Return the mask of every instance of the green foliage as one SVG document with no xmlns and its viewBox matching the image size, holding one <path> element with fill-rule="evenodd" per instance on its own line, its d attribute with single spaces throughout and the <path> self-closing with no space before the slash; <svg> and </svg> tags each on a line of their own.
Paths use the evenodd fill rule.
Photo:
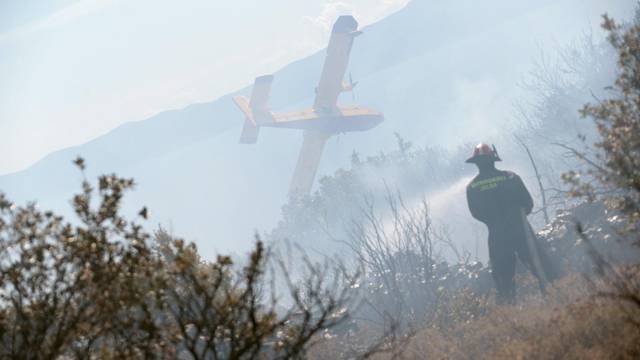
<svg viewBox="0 0 640 360">
<path fill-rule="evenodd" d="M 617 53 L 619 73 L 614 85 L 610 88 L 611 96 L 594 104 L 586 104 L 581 111 L 582 116 L 592 119 L 595 123 L 599 137 L 594 146 L 597 151 L 594 159 L 574 150 L 575 154 L 589 165 L 586 171 L 570 171 L 562 176 L 572 187 L 571 195 L 586 198 L 592 201 L 601 199 L 611 209 L 624 215 L 625 224 L 621 231 L 631 234 L 638 234 L 640 217 L 640 24 L 636 23 L 626 26 L 621 26 L 605 15 L 603 26 L 609 33 L 609 41 Z"/>
</svg>

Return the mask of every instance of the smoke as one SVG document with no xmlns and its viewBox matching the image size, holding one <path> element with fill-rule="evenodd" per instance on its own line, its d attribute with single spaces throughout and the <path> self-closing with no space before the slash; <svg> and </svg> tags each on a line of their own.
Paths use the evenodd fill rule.
<svg viewBox="0 0 640 360">
<path fill-rule="evenodd" d="M 466 78 L 460 78 L 455 80 L 454 89 L 454 101 L 451 107 L 452 112 L 449 116 L 454 124 L 451 134 L 455 134 L 456 141 L 450 141 L 450 143 L 459 143 L 460 139 L 479 143 L 478 135 L 481 134 L 484 139 L 498 137 L 512 113 L 504 110 L 511 107 L 510 103 L 512 96 L 504 92 L 510 89 L 500 86 L 495 78 L 470 79 Z"/>
<path fill-rule="evenodd" d="M 460 253 L 466 253 L 470 255 L 472 260 L 487 261 L 488 257 L 486 242 L 487 236 L 486 227 L 471 217 L 467 206 L 466 195 L 466 186 L 472 180 L 473 176 L 465 176 L 449 184 L 428 190 L 422 194 L 415 194 L 409 198 L 403 197 L 402 190 L 397 191 L 403 199 L 404 205 L 409 212 L 419 213 L 420 208 L 424 205 L 422 201 L 426 200 L 429 212 L 435 231 L 443 233 L 447 237 Z M 386 230 L 392 232 L 394 219 L 392 214 L 387 214 L 386 204 L 382 203 L 378 206 L 380 212 L 384 214 L 383 223 Z M 456 262 L 455 254 L 448 245 L 436 244 L 438 249 L 447 261 Z"/>
<path fill-rule="evenodd" d="M 332 26 L 337 18 L 342 15 L 352 15 L 358 19 L 361 28 L 362 27 L 375 22 L 395 11 L 399 10 L 408 4 L 410 0 L 343 0 L 339 1 L 329 0 L 323 3 L 319 14 L 312 16 L 304 16 L 303 19 L 315 29 L 315 35 L 320 45 L 324 44 L 330 33 Z"/>
<path fill-rule="evenodd" d="M 473 259 L 485 262 L 488 258 L 488 254 L 486 248 L 486 227 L 471 217 L 467 206 L 466 195 L 466 186 L 473 178 L 473 176 L 465 176 L 450 185 L 440 189 L 437 189 L 427 194 L 427 197 L 434 223 L 444 226 L 449 232 L 449 236 L 455 245 L 460 251 L 467 252 L 471 255 Z M 446 251 L 445 255 L 453 256 L 452 253 Z"/>
<path fill-rule="evenodd" d="M 114 0 L 83 0 L 63 8 L 53 13 L 41 20 L 34 21 L 10 30 L 0 34 L 0 48 L 11 44 L 37 33 L 47 32 L 52 30 L 74 20 L 103 10 L 112 4 Z"/>
<path fill-rule="evenodd" d="M 332 25 L 339 16 L 353 13 L 355 7 L 351 4 L 339 1 L 330 1 L 325 3 L 319 15 L 315 16 L 304 16 L 303 18 L 320 31 L 325 34 L 329 34 Z"/>
</svg>

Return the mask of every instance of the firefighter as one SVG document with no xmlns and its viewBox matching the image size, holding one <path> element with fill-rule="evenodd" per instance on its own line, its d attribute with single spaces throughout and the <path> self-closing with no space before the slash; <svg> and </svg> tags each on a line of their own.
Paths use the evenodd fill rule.
<svg viewBox="0 0 640 360">
<path fill-rule="evenodd" d="M 532 212 L 533 199 L 519 176 L 513 172 L 496 169 L 495 162 L 501 160 L 494 147 L 484 144 L 480 144 L 475 147 L 472 156 L 465 162 L 474 164 L 479 168 L 479 173 L 468 185 L 466 190 L 468 206 L 473 217 L 486 225 L 489 233 L 488 243 L 492 274 L 498 294 L 498 303 L 515 303 L 515 284 L 516 256 L 530 269 L 540 282 L 542 291 L 544 291 L 544 281 L 554 279 L 548 257 L 535 239 L 535 235 L 525 216 Z"/>
</svg>

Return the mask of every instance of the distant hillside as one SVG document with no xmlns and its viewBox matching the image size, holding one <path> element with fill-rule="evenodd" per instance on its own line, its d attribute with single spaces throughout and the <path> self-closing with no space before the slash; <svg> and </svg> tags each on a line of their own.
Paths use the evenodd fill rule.
<svg viewBox="0 0 640 360">
<path fill-rule="evenodd" d="M 395 146 L 395 131 L 418 144 L 433 144 L 451 148 L 461 143 L 499 135 L 511 118 L 511 104 L 518 91 L 518 84 L 540 52 L 540 41 L 563 42 L 581 33 L 589 18 L 601 13 L 608 6 L 579 0 L 533 1 L 489 0 L 480 5 L 473 0 L 455 2 L 414 0 L 404 9 L 364 29 L 365 34 L 357 39 L 352 54 L 350 71 L 360 83 L 356 89 L 357 102 L 385 112 L 386 122 L 371 132 L 339 136 L 330 141 L 321 168 L 321 175 L 347 165 L 354 149 L 363 154 L 372 154 Z M 205 256 L 215 250 L 243 251 L 250 242 L 253 229 L 267 230 L 277 222 L 302 137 L 291 131 L 264 130 L 256 146 L 244 146 L 237 143 L 242 121 L 242 114 L 234 108 L 230 94 L 209 103 L 192 105 L 184 109 L 165 112 L 143 121 L 128 123 L 86 144 L 53 153 L 24 171 L 0 177 L 0 188 L 16 201 L 38 200 L 42 207 L 69 211 L 68 201 L 81 178 L 70 162 L 79 154 L 87 160 L 89 177 L 108 171 L 134 177 L 140 185 L 130 200 L 133 209 L 145 203 L 152 211 L 152 219 L 197 242 Z M 274 110 L 311 105 L 324 56 L 322 51 L 287 66 L 275 74 L 271 102 Z M 345 94 L 342 102 L 351 102 L 351 94 Z M 249 93 L 249 86 L 237 93 Z"/>
</svg>

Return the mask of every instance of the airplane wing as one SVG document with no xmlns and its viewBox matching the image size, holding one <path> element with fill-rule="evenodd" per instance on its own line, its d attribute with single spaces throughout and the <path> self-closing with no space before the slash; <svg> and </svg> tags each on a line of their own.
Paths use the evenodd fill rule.
<svg viewBox="0 0 640 360">
<path fill-rule="evenodd" d="M 304 110 L 288 112 L 281 112 L 273 113 L 273 122 L 276 124 L 281 123 L 285 123 L 305 121 L 314 119 L 318 118 L 318 114 L 312 109 L 306 109 Z"/>
<path fill-rule="evenodd" d="M 314 103 L 314 109 L 317 111 L 332 111 L 336 107 L 339 94 L 343 91 L 343 79 L 345 74 L 354 37 L 361 33 L 357 31 L 358 23 L 352 16 L 340 16 L 334 25 L 329 43 L 325 60 L 319 84 L 316 90 L 316 97 Z"/>
</svg>

